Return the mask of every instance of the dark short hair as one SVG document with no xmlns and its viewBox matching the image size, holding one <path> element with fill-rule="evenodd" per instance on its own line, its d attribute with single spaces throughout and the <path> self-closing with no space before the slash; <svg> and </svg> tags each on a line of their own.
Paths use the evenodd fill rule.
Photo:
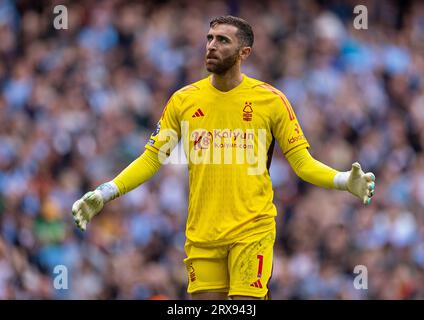
<svg viewBox="0 0 424 320">
<path fill-rule="evenodd" d="M 247 46 L 252 47 L 254 40 L 254 35 L 251 27 L 248 22 L 241 18 L 236 17 L 229 15 L 225 16 L 221 16 L 213 19 L 210 23 L 210 27 L 212 28 L 220 24 L 226 24 L 234 26 L 238 29 L 236 35 L 238 39 L 243 46 Z"/>
</svg>

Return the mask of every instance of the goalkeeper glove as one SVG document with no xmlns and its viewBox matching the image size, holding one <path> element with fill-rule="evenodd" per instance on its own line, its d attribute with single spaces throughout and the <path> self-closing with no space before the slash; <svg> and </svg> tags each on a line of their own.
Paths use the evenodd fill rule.
<svg viewBox="0 0 424 320">
<path fill-rule="evenodd" d="M 101 185 L 93 191 L 88 192 L 80 199 L 75 202 L 72 207 L 72 212 L 76 225 L 83 231 L 85 231 L 87 225 L 91 220 L 94 216 L 98 214 L 106 203 L 116 198 L 120 195 L 119 193 L 119 189 L 114 182 L 108 182 Z"/>
<path fill-rule="evenodd" d="M 334 183 L 336 188 L 340 190 L 346 190 L 359 198 L 366 205 L 371 203 L 371 199 L 375 192 L 375 175 L 371 172 L 365 173 L 363 172 L 359 163 L 356 162 L 352 164 L 352 168 L 350 171 L 337 173 L 334 179 Z"/>
</svg>

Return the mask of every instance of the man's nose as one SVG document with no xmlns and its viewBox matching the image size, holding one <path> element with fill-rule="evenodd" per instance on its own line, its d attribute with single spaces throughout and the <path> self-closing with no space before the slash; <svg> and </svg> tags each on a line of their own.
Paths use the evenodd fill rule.
<svg viewBox="0 0 424 320">
<path fill-rule="evenodd" d="M 211 40 L 207 45 L 207 49 L 210 51 L 218 49 L 216 47 L 216 43 L 215 39 Z"/>
</svg>

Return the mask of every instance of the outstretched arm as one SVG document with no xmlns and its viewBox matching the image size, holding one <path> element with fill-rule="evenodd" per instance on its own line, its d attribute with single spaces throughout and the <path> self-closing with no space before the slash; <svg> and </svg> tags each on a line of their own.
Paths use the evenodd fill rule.
<svg viewBox="0 0 424 320">
<path fill-rule="evenodd" d="M 356 162 L 352 164 L 352 168 L 350 171 L 340 172 L 320 162 L 312 157 L 306 148 L 300 148 L 286 157 L 288 161 L 295 172 L 301 179 L 305 181 L 321 187 L 348 191 L 359 198 L 365 204 L 371 204 L 371 199 L 375 192 L 375 176 L 372 172 L 364 173 L 361 168 L 360 164 Z"/>
<path fill-rule="evenodd" d="M 94 216 L 100 212 L 106 203 L 132 190 L 153 176 L 159 169 L 163 160 L 169 155 L 178 142 L 181 134 L 180 130 L 179 111 L 180 99 L 176 93 L 169 100 L 156 127 L 156 130 L 152 133 L 148 142 L 145 146 L 146 150 L 140 157 L 135 160 L 114 179 L 97 187 L 94 191 L 87 192 L 84 196 L 73 204 L 72 211 L 76 225 L 82 230 L 86 229 L 87 224 Z"/>
<path fill-rule="evenodd" d="M 150 150 L 146 149 L 144 153 L 127 167 L 114 179 L 99 186 L 93 191 L 89 191 L 80 199 L 75 202 L 72 207 L 72 212 L 76 224 L 81 230 L 85 230 L 88 222 L 97 214 L 101 211 L 104 205 L 108 202 L 134 189 L 149 179 L 160 169 L 161 165 L 158 159 L 158 154 Z"/>
</svg>

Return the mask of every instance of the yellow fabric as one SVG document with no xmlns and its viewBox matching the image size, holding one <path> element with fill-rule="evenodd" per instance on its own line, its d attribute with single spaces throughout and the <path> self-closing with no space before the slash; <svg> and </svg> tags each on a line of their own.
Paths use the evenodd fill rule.
<svg viewBox="0 0 424 320">
<path fill-rule="evenodd" d="M 228 244 L 244 236 L 272 230 L 277 212 L 273 200 L 273 191 L 268 170 L 275 138 L 286 156 L 300 147 L 309 147 L 291 105 L 282 93 L 268 84 L 243 75 L 243 80 L 238 86 L 227 92 L 220 91 L 211 84 L 211 76 L 183 88 L 172 95 L 163 112 L 157 128 L 146 145 L 146 149 L 157 152 L 162 161 L 164 156 L 169 154 L 181 137 L 188 161 L 189 179 L 189 204 L 186 231 L 187 239 L 194 243 L 212 246 Z M 266 138 L 259 148 L 260 137 Z"/>
<path fill-rule="evenodd" d="M 212 292 L 221 292 L 226 293 L 230 296 L 238 295 L 256 297 L 266 297 L 268 290 L 267 285 L 271 276 L 272 271 L 273 253 L 273 247 L 275 240 L 275 231 L 272 231 L 254 235 L 238 241 L 234 244 L 230 245 L 219 246 L 211 248 L 200 247 L 188 242 L 185 246 L 187 257 L 184 261 L 188 275 L 188 293 L 193 293 L 205 291 Z"/>
<path fill-rule="evenodd" d="M 328 166 L 313 158 L 309 152 L 306 148 L 300 148 L 286 157 L 291 166 L 297 175 L 303 180 L 317 186 L 327 188 L 334 189 L 334 178 L 338 171 Z"/>
<path fill-rule="evenodd" d="M 113 181 L 118 187 L 121 195 L 122 195 L 132 190 L 137 187 L 150 178 L 161 168 L 161 164 L 158 160 L 157 153 L 153 152 L 149 150 L 145 150 L 145 152 L 122 171 Z"/>
</svg>

